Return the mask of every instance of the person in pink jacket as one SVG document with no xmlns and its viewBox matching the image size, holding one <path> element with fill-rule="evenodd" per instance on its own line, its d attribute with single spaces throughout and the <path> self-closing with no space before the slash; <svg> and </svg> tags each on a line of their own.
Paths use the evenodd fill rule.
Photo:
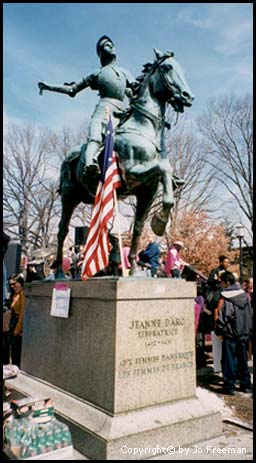
<svg viewBox="0 0 256 463">
<path fill-rule="evenodd" d="M 186 262 L 182 260 L 179 254 L 180 250 L 185 247 L 182 241 L 175 241 L 170 248 L 168 252 L 165 264 L 165 270 L 168 276 L 174 278 L 181 278 L 181 274 L 183 270 L 184 266 L 188 265 Z"/>
</svg>

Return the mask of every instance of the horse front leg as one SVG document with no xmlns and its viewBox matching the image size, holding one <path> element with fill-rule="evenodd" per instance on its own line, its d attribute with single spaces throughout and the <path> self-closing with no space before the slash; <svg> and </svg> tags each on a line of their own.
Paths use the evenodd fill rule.
<svg viewBox="0 0 256 463">
<path fill-rule="evenodd" d="M 130 251 L 129 255 L 129 259 L 131 266 L 130 275 L 136 275 L 138 268 L 136 263 L 136 259 L 139 241 L 143 227 L 147 217 L 152 204 L 155 198 L 158 186 L 158 178 L 156 176 L 155 180 L 150 186 L 141 188 L 136 195 L 137 201 L 134 225 Z"/>
<path fill-rule="evenodd" d="M 72 214 L 75 208 L 79 203 L 75 200 L 71 202 L 72 195 L 71 193 L 69 199 L 68 197 L 68 202 L 65 201 L 65 197 L 62 197 L 62 213 L 58 228 L 58 236 L 57 234 L 58 241 L 57 254 L 56 259 L 53 265 L 53 268 L 56 268 L 55 276 L 55 280 L 62 280 L 67 278 L 63 270 L 62 264 L 63 256 L 63 248 L 64 242 L 69 230 L 69 225 Z"/>
<path fill-rule="evenodd" d="M 173 181 L 173 177 L 172 168 L 168 160 L 169 159 L 165 159 L 160 162 L 159 166 L 161 173 L 161 181 L 163 185 L 163 199 L 162 210 L 154 215 L 151 222 L 151 227 L 153 231 L 156 235 L 161 236 L 164 234 L 170 215 L 170 212 L 174 204 Z"/>
</svg>

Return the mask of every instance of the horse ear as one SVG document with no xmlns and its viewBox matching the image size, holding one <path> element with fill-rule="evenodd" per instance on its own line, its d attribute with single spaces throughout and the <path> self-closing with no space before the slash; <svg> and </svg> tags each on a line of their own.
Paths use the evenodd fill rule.
<svg viewBox="0 0 256 463">
<path fill-rule="evenodd" d="M 154 47 L 154 52 L 157 59 L 158 60 L 164 61 L 166 59 L 172 57 L 174 57 L 174 53 L 169 51 L 168 51 L 164 53 L 159 50 L 155 48 Z"/>
<path fill-rule="evenodd" d="M 159 50 L 155 48 L 153 49 L 155 54 L 155 55 L 158 61 L 160 58 L 163 58 L 164 54 Z"/>
</svg>

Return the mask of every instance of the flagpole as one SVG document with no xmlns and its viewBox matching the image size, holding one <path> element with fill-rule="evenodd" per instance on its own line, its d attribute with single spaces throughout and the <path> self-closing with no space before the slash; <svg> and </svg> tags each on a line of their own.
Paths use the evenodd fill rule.
<svg viewBox="0 0 256 463">
<path fill-rule="evenodd" d="M 116 190 L 114 188 L 114 199 L 115 213 L 115 217 L 117 221 L 116 223 L 117 225 L 118 236 L 119 244 L 120 256 L 121 260 L 122 276 L 125 276 L 125 271 L 124 260 L 123 251 L 121 233 L 120 234 L 119 217 L 118 206 Z"/>
<path fill-rule="evenodd" d="M 116 189 L 114 189 L 113 194 L 114 203 L 115 211 L 115 215 L 117 222 L 118 237 L 120 254 L 121 261 L 122 275 L 123 276 L 125 276 L 125 270 L 123 253 L 122 240 L 120 231 L 119 220 L 118 204 L 117 199 Z M 105 109 L 106 116 L 109 121 L 110 115 L 110 109 L 107 105 L 105 108 Z"/>
</svg>

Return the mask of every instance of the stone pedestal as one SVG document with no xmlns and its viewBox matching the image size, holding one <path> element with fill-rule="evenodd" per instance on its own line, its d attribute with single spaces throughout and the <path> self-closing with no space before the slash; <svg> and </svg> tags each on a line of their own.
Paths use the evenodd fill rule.
<svg viewBox="0 0 256 463">
<path fill-rule="evenodd" d="M 127 455 L 120 450 L 123 445 L 141 447 L 142 441 L 147 445 L 186 445 L 201 440 L 202 436 L 213 437 L 221 433 L 221 416 L 216 409 L 207 407 L 196 395 L 195 338 L 194 325 L 194 300 L 196 288 L 194 283 L 171 279 L 113 278 L 95 278 L 86 282 L 72 281 L 68 282 L 71 292 L 70 314 L 68 319 L 50 316 L 52 292 L 55 282 L 35 283 L 26 286 L 26 305 L 21 368 L 29 379 L 52 388 L 52 394 L 60 389 L 68 401 L 73 397 L 80 405 L 81 416 L 70 418 L 77 439 L 77 448 L 92 459 L 145 459 L 145 455 Z M 64 418 L 68 419 L 68 412 L 63 412 Z"/>
</svg>

